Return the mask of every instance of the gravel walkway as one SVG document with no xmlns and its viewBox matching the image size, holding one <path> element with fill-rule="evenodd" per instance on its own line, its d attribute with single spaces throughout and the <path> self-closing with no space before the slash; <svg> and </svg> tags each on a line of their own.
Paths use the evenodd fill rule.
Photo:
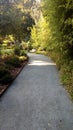
<svg viewBox="0 0 73 130">
<path fill-rule="evenodd" d="M 73 130 L 73 104 L 70 100 L 67 93 L 66 92 L 60 83 L 59 79 L 59 75 L 55 64 L 47 57 L 42 55 L 33 54 L 29 54 L 30 58 L 30 60 L 27 66 L 25 67 L 24 68 L 20 74 L 16 79 L 11 86 L 3 96 L 0 100 L 0 130 Z"/>
</svg>

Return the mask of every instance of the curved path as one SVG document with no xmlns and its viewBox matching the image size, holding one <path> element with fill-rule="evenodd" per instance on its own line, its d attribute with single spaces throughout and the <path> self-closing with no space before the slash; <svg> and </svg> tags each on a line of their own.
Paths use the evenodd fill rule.
<svg viewBox="0 0 73 130">
<path fill-rule="evenodd" d="M 48 57 L 41 55 L 33 54 L 29 54 L 30 58 L 30 60 L 28 64 L 23 70 L 13 83 L 6 93 L 3 96 L 0 100 L 0 130 L 73 130 L 73 105 L 71 101 L 70 101 L 66 92 L 62 86 L 61 85 L 59 79 L 58 70 L 57 72 L 56 66 Z"/>
</svg>

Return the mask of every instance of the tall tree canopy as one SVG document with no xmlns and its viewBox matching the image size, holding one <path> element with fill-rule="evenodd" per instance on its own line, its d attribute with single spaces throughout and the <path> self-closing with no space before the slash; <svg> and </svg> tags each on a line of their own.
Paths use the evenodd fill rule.
<svg viewBox="0 0 73 130">
<path fill-rule="evenodd" d="M 43 5 L 43 13 L 46 19 L 49 23 L 49 27 L 51 31 L 52 39 L 54 39 L 53 44 L 55 43 L 55 44 L 59 50 L 59 51 L 63 51 L 62 52 L 65 56 L 66 54 L 71 57 L 73 58 L 73 50 L 72 52 L 73 46 L 73 1 L 71 0 L 60 0 L 62 1 L 56 0 L 42 0 L 43 2 L 42 7 Z"/>
<path fill-rule="evenodd" d="M 57 50 L 61 56 L 61 57 L 64 56 L 68 58 L 73 58 L 73 50 L 72 52 L 73 48 L 73 1 L 71 0 L 60 0 L 62 1 L 56 0 L 41 0 L 41 8 L 43 15 L 43 17 L 48 25 L 49 26 L 44 30 L 47 30 L 48 27 L 48 29 L 50 33 L 48 36 L 48 38 L 47 42 L 45 42 L 43 42 L 47 40 L 46 39 L 46 37 L 44 37 L 45 40 L 43 41 L 43 38 L 42 40 L 43 43 L 46 48 L 51 49 Z M 41 22 L 41 19 L 40 21 L 37 28 L 40 28 L 39 27 L 39 25 L 44 27 L 43 22 Z M 42 34 L 42 32 L 41 32 L 37 29 L 39 39 L 39 33 Z M 38 42 L 39 44 L 39 41 Z M 39 45 L 40 47 L 40 44 Z"/>
<path fill-rule="evenodd" d="M 29 28 L 30 26 L 31 28 L 34 23 L 34 21 L 31 15 L 28 11 L 28 9 L 26 12 L 26 8 L 25 5 L 27 1 L 23 0 L 1 0 L 0 3 L 0 35 L 5 37 L 7 35 L 11 34 L 17 39 L 20 41 L 23 37 L 23 40 L 27 34 L 30 35 L 30 31 L 28 31 L 28 27 Z"/>
</svg>

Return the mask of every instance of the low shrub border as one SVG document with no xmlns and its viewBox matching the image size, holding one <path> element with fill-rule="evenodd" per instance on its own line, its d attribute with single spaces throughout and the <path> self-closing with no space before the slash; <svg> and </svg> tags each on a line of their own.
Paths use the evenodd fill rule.
<svg viewBox="0 0 73 130">
<path fill-rule="evenodd" d="M 20 67 L 12 69 L 11 71 L 12 77 L 13 75 L 13 79 L 10 83 L 2 85 L 1 83 L 0 86 L 0 97 L 3 95 L 10 86 L 12 83 L 16 78 L 22 70 L 27 63 L 28 63 L 29 57 L 27 55 L 27 60 L 26 60 L 23 62 L 22 62 Z"/>
</svg>

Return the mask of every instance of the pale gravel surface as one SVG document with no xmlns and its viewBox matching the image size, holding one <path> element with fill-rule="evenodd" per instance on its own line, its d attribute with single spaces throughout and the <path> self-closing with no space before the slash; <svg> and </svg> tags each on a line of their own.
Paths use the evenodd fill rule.
<svg viewBox="0 0 73 130">
<path fill-rule="evenodd" d="M 25 67 L 24 68 L 20 74 L 16 79 L 11 86 L 3 96 L 1 97 L 0 102 L 0 130 L 73 130 L 73 104 L 70 100 L 67 93 L 61 85 L 59 79 L 59 74 L 57 70 L 56 66 L 48 57 L 41 55 L 33 54 L 29 54 L 30 58 L 30 60 L 27 66 Z"/>
</svg>

